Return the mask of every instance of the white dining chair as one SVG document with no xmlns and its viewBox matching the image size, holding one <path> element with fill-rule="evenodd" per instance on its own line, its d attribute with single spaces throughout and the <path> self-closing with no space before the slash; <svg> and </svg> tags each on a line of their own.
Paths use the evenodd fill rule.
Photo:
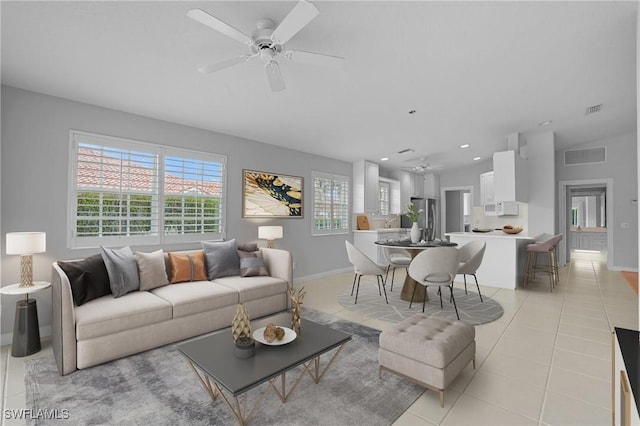
<svg viewBox="0 0 640 426">
<path fill-rule="evenodd" d="M 368 275 L 376 276 L 378 286 L 379 294 L 382 295 L 380 284 L 384 292 L 385 300 L 388 305 L 388 300 L 383 275 L 385 272 L 383 268 L 378 265 L 351 243 L 349 241 L 345 241 L 347 253 L 350 262 L 354 268 L 354 279 L 351 294 L 353 297 L 354 288 L 356 289 L 355 304 L 357 304 L 357 301 L 361 277 Z"/>
<path fill-rule="evenodd" d="M 478 240 L 474 240 L 469 242 L 461 247 L 460 248 L 460 263 L 456 274 L 463 274 L 465 289 L 465 294 L 467 294 L 467 283 L 466 276 L 471 275 L 474 277 L 480 299 L 482 303 L 483 301 L 477 278 L 476 273 L 482 262 L 486 247 L 486 242 Z"/>
<path fill-rule="evenodd" d="M 450 300 L 453 302 L 457 318 L 460 319 L 453 293 L 453 281 L 457 273 L 460 261 L 460 251 L 455 247 L 435 247 L 420 252 L 412 261 L 409 267 L 409 275 L 415 280 L 417 284 L 424 286 L 425 296 L 425 300 L 423 303 L 423 313 L 425 309 L 427 286 L 436 286 L 440 287 L 439 292 L 441 309 L 443 308 L 442 295 L 442 287 L 448 287 L 450 290 Z M 409 309 L 411 309 L 412 304 L 417 286 L 415 286 L 413 291 Z"/>
<path fill-rule="evenodd" d="M 406 249 L 389 247 L 384 247 L 384 254 L 386 259 L 388 263 L 387 271 L 386 272 L 385 281 L 388 282 L 388 277 L 389 271 L 392 267 L 392 277 L 391 282 L 390 291 L 394 291 L 393 290 L 394 279 L 396 267 L 404 268 L 408 274 L 408 268 L 411 262 L 412 258 L 410 254 Z"/>
</svg>

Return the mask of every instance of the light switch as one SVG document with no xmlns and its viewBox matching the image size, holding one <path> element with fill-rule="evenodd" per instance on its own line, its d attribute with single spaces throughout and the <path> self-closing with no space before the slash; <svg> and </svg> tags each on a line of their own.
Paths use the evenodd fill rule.
<svg viewBox="0 0 640 426">
<path fill-rule="evenodd" d="M 621 228 L 625 229 L 629 228 L 629 223 L 624 222 L 622 223 L 621 224 Z"/>
</svg>

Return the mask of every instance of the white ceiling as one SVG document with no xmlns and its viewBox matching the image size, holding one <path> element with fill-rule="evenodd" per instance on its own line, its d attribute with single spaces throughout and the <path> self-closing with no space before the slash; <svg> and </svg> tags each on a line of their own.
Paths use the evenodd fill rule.
<svg viewBox="0 0 640 426">
<path fill-rule="evenodd" d="M 206 76 L 195 70 L 203 65 L 247 52 L 246 47 L 186 17 L 187 10 L 198 7 L 250 35 L 257 20 L 267 17 L 279 23 L 296 3 L 263 1 L 208 2 L 67 2 L 1 2 L 2 58 L 1 67 L 3 84 L 269 143 L 347 161 L 364 158 L 378 162 L 381 157 L 391 157 L 385 168 L 400 167 L 421 156 L 432 163 L 450 168 L 471 164 L 473 156 L 490 157 L 493 151 L 506 149 L 507 134 L 553 131 L 559 148 L 630 132 L 636 129 L 636 2 L 451 2 L 315 1 L 321 14 L 287 44 L 288 49 L 305 50 L 345 57 L 344 69 L 332 70 L 279 60 L 287 89 L 279 93 L 270 93 L 260 61 L 248 62 Z M 586 107 L 603 103 L 601 113 L 585 116 Z M 396 151 L 410 147 L 416 152 L 400 156 Z M 547 127 L 537 125 L 546 119 L 554 122 Z M 467 142 L 472 146 L 464 151 L 458 146 Z"/>
</svg>

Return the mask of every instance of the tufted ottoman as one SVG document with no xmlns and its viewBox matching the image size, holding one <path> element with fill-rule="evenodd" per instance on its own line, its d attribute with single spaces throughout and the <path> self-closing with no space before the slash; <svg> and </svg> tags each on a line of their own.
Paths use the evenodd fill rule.
<svg viewBox="0 0 640 426">
<path fill-rule="evenodd" d="M 426 314 L 419 313 L 402 321 L 390 329 L 383 331 L 379 337 L 379 352 L 380 376 L 384 369 L 432 389 L 440 392 L 440 405 L 444 408 L 444 390 L 471 361 L 475 370 L 475 328 L 461 321 L 451 321 L 430 317 Z"/>
</svg>

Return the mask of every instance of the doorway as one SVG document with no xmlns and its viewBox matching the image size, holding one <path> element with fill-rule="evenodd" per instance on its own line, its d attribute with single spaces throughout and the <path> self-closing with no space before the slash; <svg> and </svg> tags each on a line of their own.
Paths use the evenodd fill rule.
<svg viewBox="0 0 640 426">
<path fill-rule="evenodd" d="M 447 187 L 441 188 L 441 231 L 443 239 L 446 233 L 455 232 L 470 232 L 473 221 L 473 186 L 465 186 L 463 187 Z"/>
<path fill-rule="evenodd" d="M 612 233 L 609 228 L 612 217 L 612 207 L 613 179 L 559 181 L 559 232 L 565 236 L 561 242 L 559 249 L 559 263 L 564 264 L 570 261 L 572 257 L 584 253 L 597 254 L 601 257 L 606 258 L 609 269 L 613 262 L 611 249 L 612 245 Z"/>
</svg>

